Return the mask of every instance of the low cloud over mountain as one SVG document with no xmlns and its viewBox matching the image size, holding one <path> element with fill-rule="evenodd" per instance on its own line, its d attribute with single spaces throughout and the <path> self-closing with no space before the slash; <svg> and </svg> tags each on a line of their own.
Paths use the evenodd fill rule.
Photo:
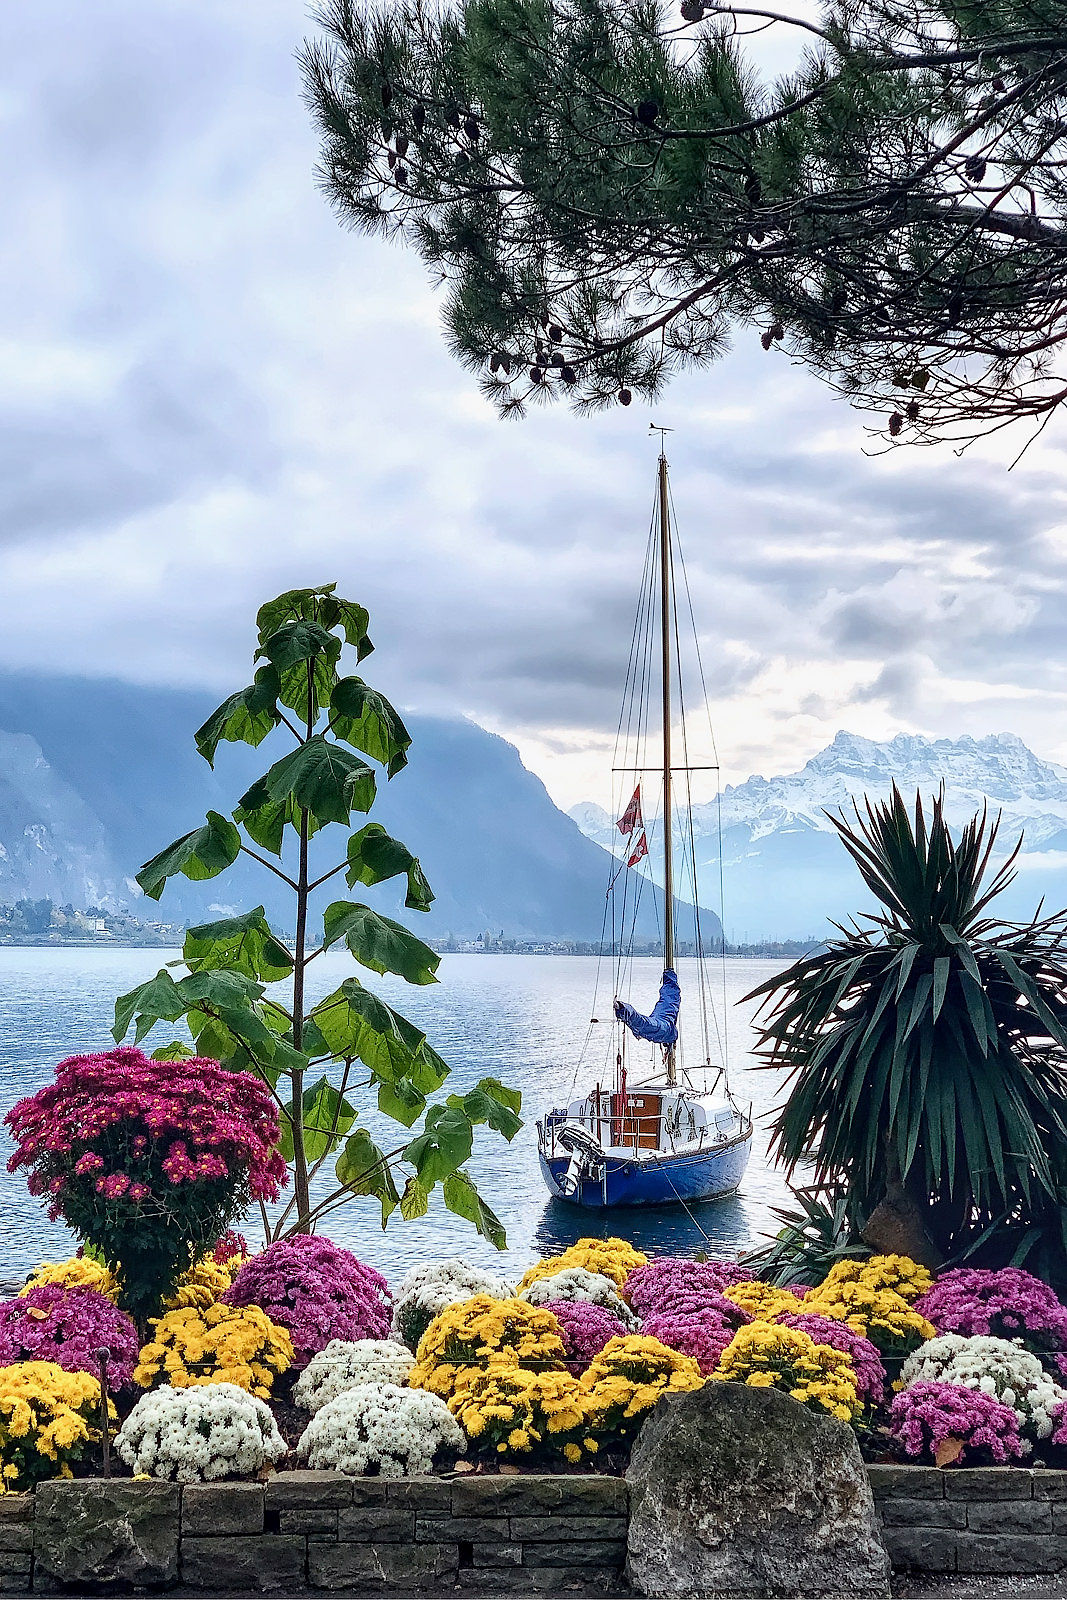
<svg viewBox="0 0 1067 1600">
<path fill-rule="evenodd" d="M 900 734 L 881 743 L 842 731 L 797 772 L 767 779 L 755 774 L 742 784 L 726 786 L 721 797 L 722 854 L 725 886 L 725 924 L 729 939 L 796 938 L 825 933 L 829 923 L 870 907 L 870 896 L 835 834 L 826 811 L 852 811 L 853 800 L 886 796 L 894 779 L 910 801 L 919 790 L 927 801 L 944 783 L 948 821 L 957 828 L 985 805 L 1002 815 L 999 840 L 1004 852 L 1022 835 L 1017 879 L 998 904 L 1001 915 L 1019 919 L 1031 915 L 1044 896 L 1046 911 L 1067 905 L 1067 768 L 1039 758 L 1013 733 L 953 739 Z M 718 881 L 720 804 L 712 802 L 693 811 L 698 861 L 705 881 Z M 586 801 L 569 812 L 589 838 L 614 849 L 619 836 L 604 809 Z"/>
</svg>

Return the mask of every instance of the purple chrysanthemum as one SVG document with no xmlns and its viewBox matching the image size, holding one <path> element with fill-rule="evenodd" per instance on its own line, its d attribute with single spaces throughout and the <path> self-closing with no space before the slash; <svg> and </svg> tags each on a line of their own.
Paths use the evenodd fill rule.
<svg viewBox="0 0 1067 1600">
<path fill-rule="evenodd" d="M 710 1300 L 717 1301 L 725 1288 L 748 1279 L 749 1273 L 736 1262 L 722 1261 L 699 1262 L 683 1258 L 662 1257 L 632 1271 L 627 1278 L 626 1297 L 635 1311 L 643 1318 L 666 1313 L 697 1314 Z"/>
<path fill-rule="evenodd" d="M 698 1314 L 672 1311 L 647 1316 L 642 1322 L 641 1334 L 656 1338 L 663 1344 L 696 1360 L 703 1374 L 709 1375 L 718 1364 L 723 1352 L 730 1343 L 738 1329 L 752 1319 L 741 1308 L 728 1301 L 722 1301 L 723 1311 L 707 1307 Z"/>
<path fill-rule="evenodd" d="M 911 1458 L 927 1455 L 935 1459 L 940 1446 L 957 1441 L 961 1448 L 957 1459 L 963 1461 L 980 1455 L 998 1465 L 1020 1459 L 1025 1453 L 1017 1412 L 980 1390 L 940 1382 L 919 1382 L 895 1396 L 890 1409 L 890 1430 Z"/>
<path fill-rule="evenodd" d="M 578 1376 L 613 1337 L 625 1337 L 629 1331 L 622 1322 L 607 1309 L 589 1302 L 567 1300 L 546 1302 L 542 1307 L 555 1316 L 560 1326 L 569 1368 Z"/>
<path fill-rule="evenodd" d="M 130 1385 L 140 1346 L 135 1322 L 102 1293 L 87 1287 L 69 1287 L 45 1282 L 0 1305 L 0 1366 L 26 1361 L 49 1361 L 68 1371 L 100 1376 L 98 1351 L 106 1348 L 108 1385 L 115 1393 Z"/>
<path fill-rule="evenodd" d="M 941 1275 L 917 1303 L 915 1309 L 932 1323 L 939 1333 L 956 1333 L 968 1337 L 982 1334 L 1022 1342 L 1026 1348 L 1039 1355 L 1059 1374 L 1067 1377 L 1067 1311 L 1048 1284 L 1022 1269 L 1008 1267 L 996 1270 L 972 1268 L 953 1269 Z"/>
<path fill-rule="evenodd" d="M 275 1321 L 287 1328 L 293 1341 L 297 1364 L 302 1364 L 333 1339 L 352 1340 L 388 1338 L 393 1304 L 385 1279 L 348 1251 L 319 1236 L 299 1235 L 274 1243 L 243 1266 L 222 1298 L 234 1306 L 258 1305 Z"/>
<path fill-rule="evenodd" d="M 818 1344 L 827 1345 L 849 1356 L 855 1371 L 859 1398 L 865 1405 L 874 1406 L 881 1404 L 885 1396 L 887 1376 L 879 1351 L 872 1341 L 854 1331 L 844 1322 L 813 1313 L 801 1312 L 778 1315 L 775 1320 L 777 1324 L 806 1332 Z"/>
</svg>

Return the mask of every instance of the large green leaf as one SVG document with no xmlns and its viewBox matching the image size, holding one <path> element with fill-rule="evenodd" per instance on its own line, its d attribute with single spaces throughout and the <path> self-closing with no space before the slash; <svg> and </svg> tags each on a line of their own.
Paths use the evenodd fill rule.
<svg viewBox="0 0 1067 1600">
<path fill-rule="evenodd" d="M 327 947 L 342 939 L 359 962 L 379 974 L 394 973 L 417 985 L 433 984 L 440 956 L 400 924 L 376 912 L 363 903 L 333 902 L 324 913 L 324 942 Z"/>
<path fill-rule="evenodd" d="M 389 1166 L 384 1155 L 365 1129 L 357 1129 L 347 1140 L 335 1166 L 335 1172 L 339 1182 L 355 1196 L 375 1196 L 381 1204 L 383 1230 L 399 1202 L 399 1195 Z"/>
<path fill-rule="evenodd" d="M 333 686 L 331 701 L 331 727 L 336 735 L 366 755 L 386 766 L 390 778 L 406 765 L 411 738 L 401 718 L 385 697 L 370 687 L 361 679 L 353 676 L 341 679 Z"/>
<path fill-rule="evenodd" d="M 371 886 L 402 874 L 407 878 L 406 906 L 427 912 L 434 897 L 417 858 L 400 842 L 392 838 L 380 824 L 370 821 L 349 838 L 347 884 L 351 889 L 358 883 Z"/>
<path fill-rule="evenodd" d="M 201 881 L 213 878 L 230 866 L 236 859 L 241 847 L 240 835 L 233 821 L 209 810 L 205 824 L 174 842 L 142 867 L 136 879 L 146 896 L 158 901 L 168 878 L 179 873 L 194 881 Z"/>
<path fill-rule="evenodd" d="M 360 1059 L 381 1083 L 394 1084 L 405 1080 L 423 1096 L 437 1090 L 449 1076 L 449 1068 L 428 1043 L 423 1032 L 369 991 L 355 978 L 350 978 L 315 1006 L 310 1018 L 327 1048 L 338 1059 Z"/>
<path fill-rule="evenodd" d="M 404 1150 L 403 1159 L 414 1166 L 421 1182 L 428 1191 L 452 1174 L 469 1159 L 473 1148 L 473 1125 L 459 1104 L 450 1103 L 431 1107 L 427 1114 L 424 1129 Z"/>
<path fill-rule="evenodd" d="M 400 1210 L 403 1220 L 414 1220 L 426 1214 L 428 1207 L 428 1193 L 416 1176 L 410 1176 L 400 1199 Z"/>
<path fill-rule="evenodd" d="M 243 827 L 253 841 L 274 855 L 281 856 L 286 826 L 299 833 L 301 822 L 301 812 L 291 794 L 283 800 L 276 802 L 268 801 L 250 810 L 238 805 L 233 814 L 235 821 Z M 313 837 L 319 830 L 319 822 L 308 813 L 308 838 Z"/>
<path fill-rule="evenodd" d="M 278 698 L 284 706 L 296 712 L 301 721 L 311 716 L 312 723 L 316 720 L 318 711 L 329 704 L 337 677 L 336 666 L 342 647 L 339 639 L 316 623 L 304 620 L 295 620 L 284 623 L 266 638 L 256 653 L 256 658 L 267 657 L 276 673 L 279 681 Z"/>
<path fill-rule="evenodd" d="M 191 1059 L 196 1056 L 196 1052 L 188 1043 L 178 1040 L 174 1040 L 154 1050 L 151 1055 L 152 1060 L 164 1062 L 177 1062 Z"/>
<path fill-rule="evenodd" d="M 261 644 L 288 621 L 304 620 L 316 623 L 323 628 L 330 630 L 340 627 L 347 643 L 354 646 L 361 661 L 373 648 L 367 633 L 369 618 L 365 607 L 337 596 L 335 583 L 318 587 L 290 590 L 262 606 L 257 615 L 257 626 Z"/>
<path fill-rule="evenodd" d="M 240 799 L 240 812 L 246 827 L 248 814 L 259 812 L 263 807 L 292 799 L 296 806 L 309 812 L 319 824 L 331 822 L 347 823 L 353 810 L 366 812 L 374 802 L 375 782 L 373 771 L 354 754 L 322 735 L 316 735 L 279 760 Z"/>
<path fill-rule="evenodd" d="M 302 1119 L 304 1148 L 308 1161 L 315 1162 L 328 1154 L 351 1129 L 357 1118 L 357 1110 L 324 1075 L 304 1090 L 302 1100 L 303 1110 Z M 294 1103 L 290 1100 L 285 1109 L 279 1146 L 286 1161 L 291 1162 L 294 1158 L 292 1123 Z"/>
<path fill-rule="evenodd" d="M 473 1124 L 485 1124 L 502 1134 L 509 1143 L 524 1124 L 516 1112 L 521 1102 L 521 1092 L 507 1089 L 494 1078 L 484 1078 L 471 1090 L 462 1096 L 449 1096 L 449 1103 L 457 1103 Z"/>
<path fill-rule="evenodd" d="M 265 665 L 256 672 L 253 684 L 232 695 L 218 707 L 193 736 L 201 755 L 212 767 L 219 742 L 242 742 L 257 747 L 280 721 L 277 705 L 280 682 L 273 666 Z"/>
<path fill-rule="evenodd" d="M 114 1022 L 112 1033 L 117 1042 L 121 1042 L 125 1037 L 135 1016 L 151 1018 L 144 1028 L 138 1023 L 135 1042 L 139 1043 L 158 1020 L 176 1021 L 186 1013 L 187 1005 L 177 985 L 169 972 L 164 969 L 141 985 L 116 1000 Z"/>
<path fill-rule="evenodd" d="M 473 1223 L 478 1233 L 487 1239 L 499 1250 L 506 1250 L 506 1234 L 503 1224 L 480 1195 L 473 1181 L 467 1173 L 457 1171 L 444 1179 L 443 1192 L 446 1207 L 453 1213 Z"/>
<path fill-rule="evenodd" d="M 284 944 L 273 934 L 266 920 L 263 905 L 249 912 L 187 929 L 182 956 L 191 972 L 209 967 L 233 970 L 268 983 L 285 979 L 293 969 L 293 958 Z"/>
</svg>

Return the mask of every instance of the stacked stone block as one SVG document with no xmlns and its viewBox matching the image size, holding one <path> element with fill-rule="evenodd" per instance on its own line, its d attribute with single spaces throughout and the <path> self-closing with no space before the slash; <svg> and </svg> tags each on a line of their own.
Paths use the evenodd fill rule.
<svg viewBox="0 0 1067 1600">
<path fill-rule="evenodd" d="M 868 1470 L 888 1552 L 894 1569 L 927 1573 L 994 1574 L 1046 1574 L 1067 1570 L 1067 1471 L 1017 1468 L 979 1468 L 944 1471 L 934 1467 L 871 1465 Z"/>
</svg>

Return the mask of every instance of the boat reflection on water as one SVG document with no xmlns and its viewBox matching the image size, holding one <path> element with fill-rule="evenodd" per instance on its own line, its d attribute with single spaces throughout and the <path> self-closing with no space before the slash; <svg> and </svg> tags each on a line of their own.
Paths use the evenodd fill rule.
<svg viewBox="0 0 1067 1600">
<path fill-rule="evenodd" d="M 594 1238 L 622 1237 L 645 1254 L 736 1258 L 741 1251 L 751 1247 L 754 1235 L 760 1233 L 761 1214 L 752 1215 L 741 1193 L 709 1203 L 690 1206 L 661 1205 L 654 1208 L 637 1207 L 584 1209 L 550 1198 L 534 1232 L 532 1245 L 541 1258 L 555 1256 L 584 1236 Z"/>
</svg>

